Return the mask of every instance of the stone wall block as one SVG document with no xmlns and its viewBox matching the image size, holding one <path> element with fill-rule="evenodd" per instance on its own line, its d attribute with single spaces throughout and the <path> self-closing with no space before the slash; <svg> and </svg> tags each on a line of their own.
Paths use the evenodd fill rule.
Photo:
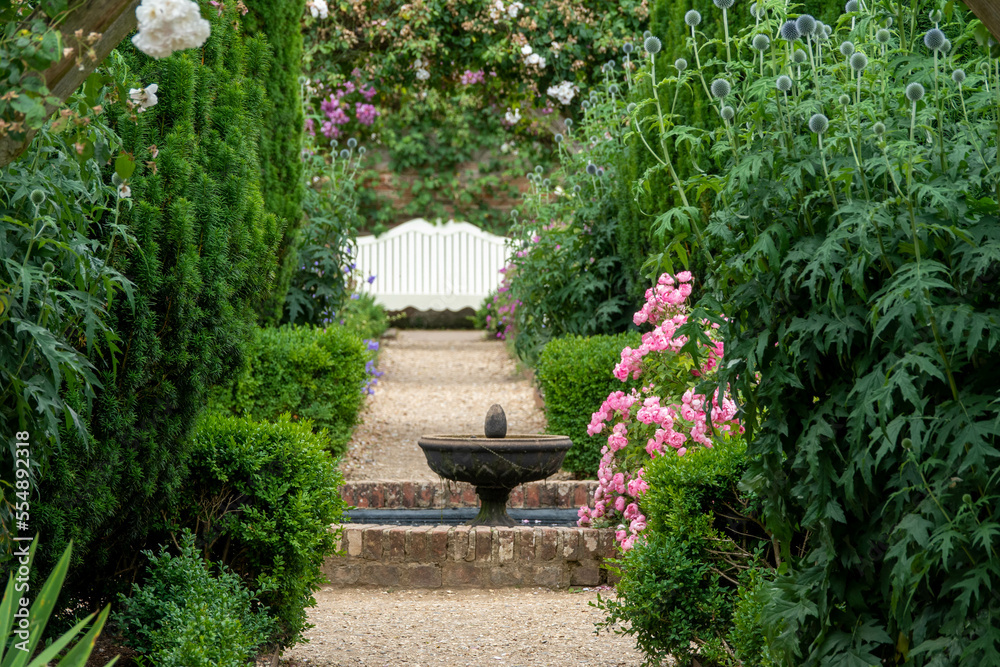
<svg viewBox="0 0 1000 667">
<path fill-rule="evenodd" d="M 559 543 L 559 532 L 557 528 L 551 527 L 536 528 L 536 555 L 538 561 L 550 561 L 556 557 Z"/>
<path fill-rule="evenodd" d="M 484 562 L 488 563 L 492 562 L 493 536 L 491 527 L 487 526 L 476 526 L 474 531 L 475 537 L 475 554 L 474 559 L 480 562 Z"/>
<path fill-rule="evenodd" d="M 497 557 L 494 562 L 499 563 L 509 563 L 514 561 L 515 553 L 515 528 L 500 527 L 496 529 L 494 536 L 494 540 L 497 545 Z"/>
<path fill-rule="evenodd" d="M 431 529 L 428 538 L 428 544 L 431 561 L 442 561 L 447 559 L 449 534 L 452 529 L 448 526 L 436 526 Z"/>
<path fill-rule="evenodd" d="M 570 563 L 575 566 L 570 570 L 570 586 L 596 586 L 600 584 L 601 578 L 601 571 L 597 561 L 583 561 L 579 563 Z"/>
<path fill-rule="evenodd" d="M 571 561 L 576 561 L 580 560 L 579 548 L 580 536 L 580 529 L 564 528 L 559 530 L 562 543 L 561 555 L 564 560 Z"/>
<path fill-rule="evenodd" d="M 429 546 L 431 526 L 420 526 L 411 528 L 407 531 L 405 544 L 406 560 L 409 562 L 425 562 L 431 560 L 431 554 Z"/>
<path fill-rule="evenodd" d="M 535 558 L 535 541 L 536 532 L 535 528 L 519 527 L 515 529 L 517 558 L 522 563 L 526 564 L 532 562 Z"/>
<path fill-rule="evenodd" d="M 442 569 L 440 565 L 418 565 L 410 567 L 406 572 L 407 584 L 413 588 L 440 588 L 442 585 Z"/>
<path fill-rule="evenodd" d="M 377 561 L 381 559 L 383 552 L 383 527 L 371 526 L 364 529 L 363 540 L 362 555 L 365 560 L 372 560 Z"/>
</svg>

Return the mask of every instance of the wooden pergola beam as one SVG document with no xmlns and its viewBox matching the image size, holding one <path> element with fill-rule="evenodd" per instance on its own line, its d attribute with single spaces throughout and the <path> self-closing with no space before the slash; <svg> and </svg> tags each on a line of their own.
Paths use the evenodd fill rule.
<svg viewBox="0 0 1000 667">
<path fill-rule="evenodd" d="M 74 49 L 59 61 L 50 66 L 44 73 L 46 83 L 52 95 L 64 103 L 96 68 L 126 36 L 136 28 L 135 10 L 140 0 L 79 0 L 71 3 L 67 16 L 58 27 L 61 34 L 63 47 Z M 22 141 L 15 141 L 8 136 L 0 140 L 0 167 L 6 166 L 24 152 L 30 144 L 35 131 L 30 131 Z M 87 40 L 92 33 L 100 33 L 100 38 L 88 46 Z M 46 111 L 52 114 L 58 107 L 48 106 Z M 77 37 L 78 30 L 83 38 Z"/>
<path fill-rule="evenodd" d="M 969 8 L 982 22 L 994 37 L 1000 41 L 1000 5 L 994 0 L 962 0 Z"/>
</svg>

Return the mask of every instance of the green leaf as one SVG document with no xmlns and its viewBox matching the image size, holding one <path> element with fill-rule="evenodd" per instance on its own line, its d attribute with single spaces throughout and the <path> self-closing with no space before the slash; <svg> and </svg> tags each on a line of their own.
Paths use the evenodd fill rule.
<svg viewBox="0 0 1000 667">
<path fill-rule="evenodd" d="M 136 167 L 136 162 L 132 155 L 123 151 L 115 160 L 115 171 L 122 180 L 128 180 L 134 172 Z"/>
</svg>

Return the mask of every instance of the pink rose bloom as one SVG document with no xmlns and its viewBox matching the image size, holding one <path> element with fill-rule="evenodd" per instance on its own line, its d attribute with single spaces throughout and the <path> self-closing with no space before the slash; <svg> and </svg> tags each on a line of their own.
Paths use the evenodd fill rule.
<svg viewBox="0 0 1000 667">
<path fill-rule="evenodd" d="M 676 280 L 683 283 L 686 282 L 690 282 L 692 279 L 692 274 L 688 271 L 684 271 L 676 274 Z"/>
<path fill-rule="evenodd" d="M 625 509 L 625 500 L 624 496 L 619 496 L 615 499 L 614 508 L 619 512 L 623 512 Z"/>
</svg>

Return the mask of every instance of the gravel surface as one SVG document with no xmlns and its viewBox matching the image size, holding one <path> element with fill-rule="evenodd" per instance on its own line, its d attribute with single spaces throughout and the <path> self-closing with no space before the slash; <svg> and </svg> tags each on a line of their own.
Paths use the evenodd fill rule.
<svg viewBox="0 0 1000 667">
<path fill-rule="evenodd" d="M 426 434 L 483 434 L 485 415 L 492 404 L 499 403 L 506 413 L 509 433 L 540 433 L 545 427 L 544 412 L 535 404 L 535 391 L 528 380 L 521 376 L 501 341 L 486 339 L 481 331 L 461 330 L 400 330 L 394 340 L 382 340 L 379 367 L 385 374 L 379 381 L 363 415 L 363 422 L 356 430 L 341 467 L 347 480 L 439 480 L 427 465 L 416 439 Z"/>
<path fill-rule="evenodd" d="M 606 632 L 593 633 L 603 614 L 588 603 L 597 599 L 598 590 L 554 591 L 543 589 L 451 590 L 380 590 L 328 587 L 316 593 L 317 606 L 307 611 L 314 627 L 306 633 L 310 642 L 283 653 L 281 664 L 290 667 L 392 666 L 451 667 L 469 666 L 528 667 L 630 667 L 642 663 L 632 639 Z M 384 371 L 341 465 L 347 480 L 437 480 L 416 441 L 423 434 L 482 434 L 486 412 L 493 403 L 501 404 L 507 416 L 508 433 L 540 433 L 545 427 L 544 412 L 536 405 L 534 388 L 518 371 L 501 341 L 484 339 L 482 332 L 400 330 L 395 340 L 383 341 L 379 368 Z M 554 478 L 571 478 L 566 473 Z"/>
<path fill-rule="evenodd" d="M 630 667 L 641 664 L 641 656 L 629 638 L 604 631 L 595 636 L 594 625 L 604 614 L 587 603 L 598 598 L 595 589 L 574 592 L 539 589 L 366 591 L 326 588 L 316 594 L 318 606 L 310 611 L 310 621 L 317 626 L 306 633 L 310 642 L 284 654 L 281 664 L 287 667 L 407 666 L 434 667 L 489 666 L 506 667 Z"/>
</svg>

